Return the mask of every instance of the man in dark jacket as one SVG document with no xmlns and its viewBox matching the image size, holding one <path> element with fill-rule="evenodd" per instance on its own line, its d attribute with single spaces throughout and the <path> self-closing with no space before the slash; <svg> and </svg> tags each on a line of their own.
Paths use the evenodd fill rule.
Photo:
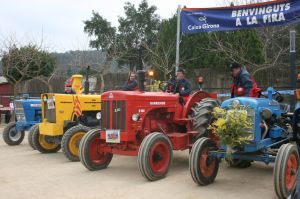
<svg viewBox="0 0 300 199">
<path fill-rule="evenodd" d="M 175 93 L 179 93 L 179 95 L 185 97 L 189 95 L 192 91 L 192 87 L 189 81 L 185 79 L 185 70 L 181 68 L 180 67 L 177 71 L 177 78 L 175 82 L 174 83 L 174 87 L 172 88 L 172 92 Z"/>
<path fill-rule="evenodd" d="M 256 83 L 254 79 L 250 76 L 249 72 L 238 63 L 232 63 L 230 66 L 231 72 L 233 79 L 233 80 L 230 91 L 231 91 L 231 98 L 243 96 L 248 97 L 260 97 L 261 91 L 262 90 L 258 88 Z"/>
<path fill-rule="evenodd" d="M 134 91 L 138 90 L 138 83 L 136 79 L 136 74 L 134 73 L 130 73 L 130 75 L 128 79 L 125 83 L 123 87 L 123 90 L 126 91 Z"/>
</svg>

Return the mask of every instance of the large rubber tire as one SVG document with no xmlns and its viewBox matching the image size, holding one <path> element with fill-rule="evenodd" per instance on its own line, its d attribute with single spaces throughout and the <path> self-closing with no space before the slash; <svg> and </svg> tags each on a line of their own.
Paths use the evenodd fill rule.
<svg viewBox="0 0 300 199">
<path fill-rule="evenodd" d="M 230 167 L 239 168 L 246 168 L 251 166 L 251 161 L 247 160 L 232 159 L 228 160 L 230 159 L 226 159 L 226 160 L 228 163 Z"/>
<path fill-rule="evenodd" d="M 200 184 L 198 185 L 204 186 L 212 183 L 215 179 L 218 172 L 219 166 L 219 161 L 216 157 L 210 156 L 208 156 L 208 151 L 214 149 L 216 149 L 216 144 L 211 139 L 207 138 L 199 138 L 194 144 L 191 151 L 189 159 L 189 166 L 191 175 L 195 183 Z"/>
<path fill-rule="evenodd" d="M 36 150 L 36 149 L 33 143 L 32 138 L 33 132 L 34 132 L 37 127 L 38 129 L 38 124 L 37 124 L 33 126 L 32 126 L 29 131 L 28 133 L 28 137 L 26 138 L 28 138 L 28 142 L 32 149 L 35 150 Z"/>
<path fill-rule="evenodd" d="M 55 153 L 60 150 L 61 146 L 60 144 L 52 143 L 48 142 L 45 135 L 41 135 L 39 131 L 39 129 L 38 127 L 34 129 L 32 136 L 32 141 L 33 145 L 36 149 L 37 150 L 42 153 Z"/>
<path fill-rule="evenodd" d="M 66 131 L 62 138 L 61 144 L 64 155 L 71 161 L 79 161 L 79 145 L 81 140 L 86 133 L 91 130 L 89 127 L 81 125 L 76 125 Z"/>
<path fill-rule="evenodd" d="M 148 135 L 143 140 L 139 149 L 138 156 L 138 166 L 141 173 L 144 177 L 150 181 L 158 180 L 164 178 L 167 174 L 169 170 L 172 163 L 173 156 L 173 152 L 171 143 L 168 137 L 164 134 L 155 132 Z"/>
<path fill-rule="evenodd" d="M 208 132 L 207 130 L 208 126 L 212 123 L 213 117 L 212 113 L 214 108 L 220 106 L 220 104 L 217 99 L 206 98 L 196 104 L 191 110 L 192 110 L 192 114 L 190 116 L 193 120 L 193 130 L 198 131 L 199 135 L 198 134 L 197 139 L 201 137 L 206 137 L 208 136 Z"/>
<path fill-rule="evenodd" d="M 23 131 L 17 131 L 16 127 L 16 123 L 15 122 L 11 122 L 6 125 L 3 131 L 3 139 L 6 144 L 10 146 L 13 146 L 18 145 L 23 141 L 25 134 L 25 132 Z"/>
<path fill-rule="evenodd" d="M 280 147 L 280 148 L 276 157 L 273 174 L 274 180 L 274 188 L 277 195 L 279 199 L 287 198 L 295 188 L 297 179 L 297 174 L 299 167 L 299 153 L 296 146 L 291 144 L 285 144 Z"/>
<path fill-rule="evenodd" d="M 87 133 L 84 136 L 81 140 L 79 147 L 79 158 L 81 162 L 88 170 L 92 171 L 105 169 L 110 163 L 112 159 L 113 155 L 113 154 L 109 153 L 105 153 L 100 151 L 98 145 L 105 141 L 100 140 L 100 134 L 99 129 L 94 129 L 92 130 L 91 130 Z"/>
</svg>

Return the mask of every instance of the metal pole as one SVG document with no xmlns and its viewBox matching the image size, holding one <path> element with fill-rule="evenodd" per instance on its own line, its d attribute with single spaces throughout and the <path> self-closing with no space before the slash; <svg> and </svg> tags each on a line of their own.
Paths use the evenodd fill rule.
<svg viewBox="0 0 300 199">
<path fill-rule="evenodd" d="M 290 71 L 290 78 L 291 80 L 290 85 L 291 89 L 295 89 L 296 87 L 296 32 L 295 30 L 291 30 L 290 33 Z"/>
<path fill-rule="evenodd" d="M 291 89 L 294 90 L 296 89 L 296 31 L 294 30 L 290 30 L 290 82 L 291 80 L 290 85 Z M 290 98 L 290 102 L 291 110 L 294 110 L 295 106 L 297 107 L 299 105 L 296 105 L 296 98 L 291 96 Z"/>
<path fill-rule="evenodd" d="M 181 30 L 180 26 L 181 16 L 180 18 L 181 14 L 181 5 L 178 5 L 177 16 L 177 32 L 176 47 L 176 67 L 175 74 L 176 76 L 176 71 L 177 71 L 179 67 L 180 55 L 180 30 Z"/>
</svg>

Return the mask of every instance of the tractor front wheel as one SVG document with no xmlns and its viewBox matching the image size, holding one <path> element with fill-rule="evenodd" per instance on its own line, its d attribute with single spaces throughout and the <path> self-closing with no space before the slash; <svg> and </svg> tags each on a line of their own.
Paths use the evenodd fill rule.
<svg viewBox="0 0 300 199">
<path fill-rule="evenodd" d="M 276 157 L 273 176 L 274 176 L 274 185 L 275 191 L 278 197 L 279 198 L 284 199 L 282 198 L 287 198 L 295 188 L 297 179 L 297 174 L 299 166 L 299 154 L 296 146 L 295 146 L 291 144 L 285 144 L 280 147 L 280 148 Z"/>
<path fill-rule="evenodd" d="M 88 170 L 92 171 L 104 169 L 109 165 L 112 159 L 113 155 L 113 154 L 109 153 L 101 152 L 101 148 L 100 145 L 104 143 L 100 140 L 100 134 L 99 129 L 93 129 L 86 133 L 83 137 L 80 142 L 79 149 L 79 158 L 81 162 Z"/>
<path fill-rule="evenodd" d="M 219 162 L 217 158 L 211 155 L 209 155 L 209 151 L 211 150 L 215 150 L 216 148 L 216 144 L 211 139 L 207 138 L 199 138 L 195 143 L 192 148 L 189 159 L 189 163 L 190 171 L 192 177 L 194 181 L 195 182 L 200 185 L 203 186 L 210 184 L 214 181 L 218 172 L 219 166 Z"/>
<path fill-rule="evenodd" d="M 18 145 L 23 141 L 25 134 L 25 132 L 23 131 L 18 131 L 16 127 L 16 123 L 14 122 L 10 122 L 12 123 L 7 124 L 4 129 L 3 132 L 3 139 L 7 145 L 14 146 L 14 145 Z"/>
<path fill-rule="evenodd" d="M 167 174 L 169 170 L 172 160 L 173 154 L 171 142 L 167 136 L 161 133 L 152 133 L 145 137 L 139 149 L 138 156 L 138 166 L 141 173 L 144 177 L 150 181 L 158 180 L 164 178 Z"/>
<path fill-rule="evenodd" d="M 48 140 L 46 135 L 44 135 L 40 134 L 39 129 L 38 127 L 33 129 L 32 138 L 32 142 L 35 149 L 42 153 L 55 153 L 60 150 L 61 146 L 60 144 L 54 143 Z"/>
<path fill-rule="evenodd" d="M 28 142 L 32 149 L 35 150 L 36 150 L 35 146 L 33 144 L 32 138 L 33 132 L 34 132 L 37 127 L 38 129 L 38 124 L 37 124 L 33 126 L 32 126 L 29 131 L 28 134 Z"/>
<path fill-rule="evenodd" d="M 71 161 L 79 161 L 79 145 L 82 138 L 90 129 L 89 127 L 81 125 L 77 125 L 67 130 L 63 136 L 61 144 L 62 146 L 62 150 L 65 156 Z"/>
</svg>

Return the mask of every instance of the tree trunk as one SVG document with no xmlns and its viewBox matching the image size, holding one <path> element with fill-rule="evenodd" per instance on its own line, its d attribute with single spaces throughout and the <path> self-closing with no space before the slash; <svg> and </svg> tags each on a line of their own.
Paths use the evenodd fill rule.
<svg viewBox="0 0 300 199">
<path fill-rule="evenodd" d="M 105 82 L 103 74 L 100 74 L 100 78 L 101 82 L 100 87 L 100 93 L 101 95 L 104 91 L 105 86 Z"/>
</svg>

